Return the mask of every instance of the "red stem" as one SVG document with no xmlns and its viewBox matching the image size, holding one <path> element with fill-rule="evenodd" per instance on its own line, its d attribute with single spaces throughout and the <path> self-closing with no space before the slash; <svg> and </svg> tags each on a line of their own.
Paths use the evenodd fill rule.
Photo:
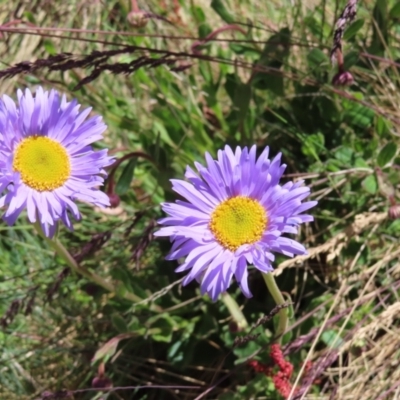
<svg viewBox="0 0 400 400">
<path fill-rule="evenodd" d="M 203 39 L 197 41 L 193 43 L 191 47 L 191 51 L 196 54 L 200 54 L 202 52 L 199 50 L 196 48 L 210 41 L 216 37 L 219 33 L 230 30 L 238 31 L 242 33 L 244 35 L 246 35 L 246 33 L 242 28 L 237 25 L 233 24 L 229 24 L 215 30 L 208 35 Z"/>
<path fill-rule="evenodd" d="M 131 0 L 131 5 L 132 11 L 136 12 L 140 11 L 137 3 L 137 0 Z"/>
</svg>

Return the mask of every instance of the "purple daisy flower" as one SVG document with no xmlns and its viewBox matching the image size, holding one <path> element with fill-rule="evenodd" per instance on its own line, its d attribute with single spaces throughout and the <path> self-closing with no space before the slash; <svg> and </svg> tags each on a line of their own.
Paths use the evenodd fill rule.
<svg viewBox="0 0 400 400">
<path fill-rule="evenodd" d="M 248 265 L 253 265 L 264 274 L 273 271 L 274 251 L 290 257 L 306 253 L 304 246 L 294 240 L 281 236 L 286 233 L 296 234 L 298 225 L 305 222 L 313 221 L 313 217 L 302 213 L 316 205 L 316 201 L 301 202 L 310 194 L 310 189 L 301 182 L 288 182 L 282 186 L 278 184 L 286 167 L 281 161 L 280 153 L 272 161 L 268 158 L 269 148 L 266 148 L 256 160 L 256 146 L 241 148 L 237 147 L 235 152 L 228 146 L 223 150 L 218 151 L 217 161 L 206 152 L 207 167 L 195 162 L 198 174 L 188 167 L 185 175 L 189 182 L 178 180 L 172 180 L 173 190 L 187 200 L 178 200 L 174 203 L 163 203 L 162 208 L 169 216 L 160 220 L 159 224 L 166 225 L 154 234 L 158 236 L 169 236 L 174 245 L 166 259 L 173 260 L 186 257 L 185 262 L 177 268 L 175 272 L 188 272 L 183 282 L 183 286 L 195 279 L 201 282 L 201 293 L 207 293 L 214 302 L 221 292 L 226 291 L 234 275 L 245 296 L 252 297 L 248 285 Z"/>
<path fill-rule="evenodd" d="M 70 230 L 72 226 L 69 218 L 68 210 L 76 220 L 80 219 L 80 213 L 74 201 L 78 199 L 102 207 L 110 205 L 106 194 L 98 190 L 98 186 L 102 185 L 106 174 L 104 168 L 112 163 L 112 159 L 107 156 L 107 150 L 93 151 L 90 144 L 102 138 L 102 133 L 107 129 L 99 115 L 88 119 L 91 107 L 79 112 L 80 105 L 75 99 L 69 102 L 56 91 L 45 92 L 39 87 L 34 98 L 29 89 L 17 91 L 18 105 L 9 97 L 5 95 L 0 99 L 0 195 L 0 207 L 7 207 L 2 219 L 12 226 L 25 208 L 30 222 L 39 221 L 46 236 L 50 237 L 54 235 L 57 223 L 60 219 Z"/>
</svg>

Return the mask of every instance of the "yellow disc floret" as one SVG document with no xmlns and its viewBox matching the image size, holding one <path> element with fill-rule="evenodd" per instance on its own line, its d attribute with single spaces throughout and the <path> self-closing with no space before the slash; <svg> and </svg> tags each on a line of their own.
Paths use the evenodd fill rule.
<svg viewBox="0 0 400 400">
<path fill-rule="evenodd" d="M 267 226 L 267 217 L 265 209 L 258 201 L 244 196 L 236 196 L 228 199 L 219 204 L 212 213 L 209 226 L 217 241 L 225 248 L 234 251 L 244 244 L 250 244 L 255 243 L 260 240 Z"/>
<path fill-rule="evenodd" d="M 71 168 L 70 159 L 67 150 L 58 142 L 48 137 L 35 135 L 24 138 L 16 147 L 14 154 L 13 165 L 13 169 L 21 174 L 21 180 L 28 186 L 38 191 L 51 191 L 63 185 L 70 176 Z"/>
</svg>

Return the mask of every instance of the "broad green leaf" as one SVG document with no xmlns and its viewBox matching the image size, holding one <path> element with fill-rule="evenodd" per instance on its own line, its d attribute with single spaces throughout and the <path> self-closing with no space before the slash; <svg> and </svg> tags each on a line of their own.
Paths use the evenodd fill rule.
<svg viewBox="0 0 400 400">
<path fill-rule="evenodd" d="M 118 313 L 114 313 L 111 317 L 111 321 L 114 326 L 117 330 L 118 331 L 122 333 L 127 333 L 128 331 L 128 327 L 125 321 Z"/>
<path fill-rule="evenodd" d="M 374 21 L 372 24 L 372 35 L 371 44 L 367 51 L 375 55 L 383 56 L 386 48 L 389 43 L 389 23 L 388 0 L 376 0 L 375 6 L 373 10 L 373 17 Z"/>
<path fill-rule="evenodd" d="M 363 180 L 362 185 L 366 191 L 370 193 L 370 194 L 374 194 L 377 192 L 378 186 L 378 184 L 375 175 L 371 175 L 369 176 Z"/>
<path fill-rule="evenodd" d="M 237 116 L 240 124 L 240 122 L 245 119 L 250 104 L 252 92 L 252 88 L 250 84 L 239 84 L 236 89 L 235 95 L 233 103 L 233 107 L 238 111 Z"/>
<path fill-rule="evenodd" d="M 260 54 L 260 52 L 254 48 L 249 46 L 237 44 L 235 43 L 230 43 L 229 46 L 231 50 L 237 54 L 244 55 L 252 56 L 256 56 Z"/>
<path fill-rule="evenodd" d="M 397 146 L 394 142 L 389 142 L 383 147 L 379 153 L 377 158 L 377 162 L 378 166 L 382 168 L 383 167 L 391 161 L 396 154 L 397 152 Z"/>
<path fill-rule="evenodd" d="M 317 48 L 313 48 L 307 55 L 307 59 L 309 63 L 310 66 L 313 67 L 321 65 L 323 63 L 328 63 L 329 61 L 327 56 L 324 52 Z"/>
<path fill-rule="evenodd" d="M 352 160 L 354 153 L 352 149 L 347 147 L 340 147 L 335 153 L 335 158 L 345 164 L 350 164 Z"/>
<path fill-rule="evenodd" d="M 381 116 L 378 116 L 375 124 L 375 128 L 378 135 L 382 137 L 389 134 L 391 129 L 391 123 L 385 118 Z"/>
<path fill-rule="evenodd" d="M 143 329 L 143 325 L 141 325 L 139 320 L 136 316 L 132 316 L 128 325 L 128 330 L 131 332 L 135 332 L 139 330 L 139 329 Z"/>
<path fill-rule="evenodd" d="M 238 84 L 242 84 L 239 77 L 235 74 L 231 73 L 233 74 L 227 74 L 226 77 L 225 85 L 224 86 L 226 91 L 232 102 L 234 101 L 236 89 L 238 85 Z"/>
<path fill-rule="evenodd" d="M 42 43 L 43 43 L 44 48 L 49 55 L 53 55 L 57 54 L 57 51 L 52 41 L 48 39 L 44 39 Z"/>
<path fill-rule="evenodd" d="M 367 168 L 371 167 L 369 165 L 363 158 L 357 157 L 355 160 L 354 165 L 355 167 L 360 168 Z"/>
<path fill-rule="evenodd" d="M 244 344 L 236 347 L 233 350 L 233 351 L 237 358 L 235 361 L 235 364 L 240 364 L 256 351 L 260 348 L 260 344 L 257 341 L 257 339 L 253 340 L 251 340 Z"/>
<path fill-rule="evenodd" d="M 222 19 L 229 24 L 231 24 L 235 22 L 235 20 L 231 14 L 230 14 L 222 0 L 212 0 L 211 5 L 211 6 Z"/>
<path fill-rule="evenodd" d="M 192 6 L 190 9 L 192 14 L 196 21 L 202 23 L 206 21 L 206 17 L 204 12 L 202 8 L 198 6 Z"/>
<path fill-rule="evenodd" d="M 120 289 L 120 293 L 133 292 L 133 289 L 131 285 L 132 277 L 126 269 L 120 266 L 113 268 L 110 274 L 113 278 L 118 280 L 119 282 L 118 288 Z"/>
<path fill-rule="evenodd" d="M 30 11 L 27 10 L 23 12 L 24 19 L 25 19 L 34 24 L 36 23 L 35 17 L 33 13 Z"/>
<path fill-rule="evenodd" d="M 400 1 L 398 1 L 392 8 L 389 13 L 391 19 L 392 18 L 400 18 Z"/>
<path fill-rule="evenodd" d="M 212 30 L 209 24 L 205 23 L 201 23 L 203 24 L 199 25 L 198 32 L 200 38 L 204 38 L 209 35 L 212 31 Z M 204 48 L 204 46 L 199 46 L 198 49 L 199 50 L 202 48 Z"/>
<path fill-rule="evenodd" d="M 397 219 L 390 224 L 388 228 L 388 233 L 397 236 L 395 237 L 399 237 L 400 233 L 400 219 Z"/>
<path fill-rule="evenodd" d="M 359 58 L 359 52 L 355 51 L 351 51 L 347 53 L 346 52 L 344 59 L 344 69 L 347 70 L 348 70 L 354 65 L 358 62 Z"/>
<path fill-rule="evenodd" d="M 169 348 L 167 357 L 170 361 L 175 360 L 173 361 L 181 360 L 183 356 L 181 352 L 178 353 L 178 352 L 182 346 L 183 342 L 179 340 L 175 342 L 174 342 L 170 348 Z M 178 358 L 176 357 L 178 354 Z"/>
<path fill-rule="evenodd" d="M 301 147 L 301 149 L 304 155 L 309 156 L 313 156 L 316 160 L 318 156 L 324 148 L 324 143 L 325 139 L 322 133 L 318 132 L 320 133 L 308 135 L 305 138 Z"/>
<path fill-rule="evenodd" d="M 134 175 L 134 171 L 137 163 L 137 158 L 135 157 L 136 158 L 131 158 L 128 163 L 123 170 L 121 175 L 116 185 L 116 186 L 115 190 L 118 195 L 122 195 L 126 193 L 130 188 L 132 180 Z"/>
<path fill-rule="evenodd" d="M 255 88 L 262 90 L 268 90 L 281 97 L 284 93 L 284 89 L 283 76 L 280 71 L 289 54 L 291 34 L 290 28 L 283 28 L 277 33 L 271 36 L 266 43 L 258 61 L 255 63 L 259 70 L 253 75 L 252 84 Z"/>
<path fill-rule="evenodd" d="M 365 19 L 358 19 L 352 23 L 346 30 L 343 37 L 344 40 L 348 40 L 357 34 L 357 33 L 363 26 L 365 21 L 363 20 Z"/>
<path fill-rule="evenodd" d="M 196 334 L 200 338 L 205 340 L 210 334 L 214 332 L 218 332 L 218 327 L 219 329 L 218 323 L 215 319 L 215 317 L 209 314 L 203 314 L 197 324 L 195 328 Z"/>
<path fill-rule="evenodd" d="M 374 111 L 360 104 L 359 104 L 353 102 L 349 104 L 347 112 L 345 113 L 345 117 L 350 124 L 357 126 L 364 129 L 371 126 L 373 123 L 375 115 Z"/>
</svg>

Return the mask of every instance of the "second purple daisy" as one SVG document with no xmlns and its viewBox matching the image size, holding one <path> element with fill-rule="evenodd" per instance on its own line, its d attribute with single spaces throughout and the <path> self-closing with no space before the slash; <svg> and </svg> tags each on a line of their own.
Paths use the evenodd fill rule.
<svg viewBox="0 0 400 400">
<path fill-rule="evenodd" d="M 164 226 L 154 235 L 170 237 L 173 245 L 167 259 L 174 260 L 186 257 L 185 262 L 177 268 L 176 272 L 188 272 L 182 284 L 186 285 L 195 279 L 201 282 L 201 293 L 206 293 L 215 301 L 221 293 L 227 290 L 234 275 L 244 295 L 252 297 L 248 285 L 248 266 L 253 265 L 264 274 L 273 271 L 274 251 L 290 257 L 306 253 L 304 246 L 292 239 L 282 236 L 287 233 L 296 234 L 299 224 L 312 221 L 314 217 L 302 213 L 316 205 L 316 201 L 302 201 L 310 194 L 310 188 L 303 186 L 303 181 L 289 182 L 281 186 L 279 182 L 286 167 L 281 161 L 281 153 L 270 161 L 268 146 L 256 159 L 256 146 L 242 148 L 237 147 L 235 152 L 227 145 L 224 150 L 220 150 L 216 161 L 206 152 L 207 167 L 195 162 L 197 173 L 188 166 L 185 176 L 189 182 L 178 180 L 172 180 L 173 190 L 187 200 L 178 200 L 174 203 L 162 203 L 162 209 L 169 215 L 158 222 Z"/>
</svg>

